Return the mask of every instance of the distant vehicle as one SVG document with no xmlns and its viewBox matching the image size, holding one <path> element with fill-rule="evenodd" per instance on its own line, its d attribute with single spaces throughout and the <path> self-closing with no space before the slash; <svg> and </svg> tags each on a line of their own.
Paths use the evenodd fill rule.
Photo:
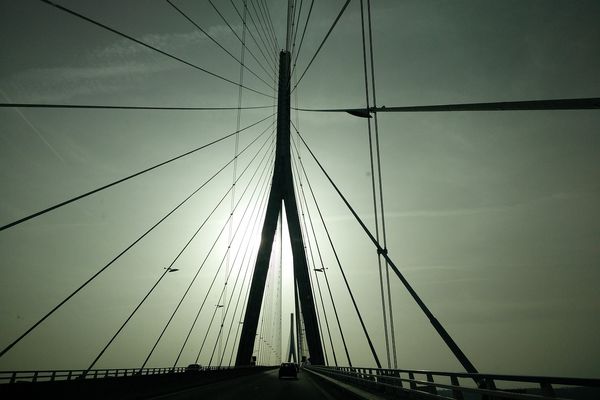
<svg viewBox="0 0 600 400">
<path fill-rule="evenodd" d="M 202 367 L 198 364 L 191 364 L 186 367 L 186 372 L 197 372 L 202 370 Z"/>
<path fill-rule="evenodd" d="M 279 369 L 279 377 L 280 379 L 285 377 L 292 378 L 296 378 L 297 380 L 297 368 L 295 364 L 293 363 L 282 363 Z"/>
</svg>

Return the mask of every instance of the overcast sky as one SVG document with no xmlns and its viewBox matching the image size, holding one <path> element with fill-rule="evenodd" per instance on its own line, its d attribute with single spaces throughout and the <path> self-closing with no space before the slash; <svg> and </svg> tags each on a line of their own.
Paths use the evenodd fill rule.
<svg viewBox="0 0 600 400">
<path fill-rule="evenodd" d="M 600 290 L 600 113 L 593 111 L 482 112 L 381 114 L 379 118 L 383 181 L 389 255 L 474 364 L 481 372 L 596 377 L 600 376 Z M 596 1 L 401 1 L 372 1 L 375 73 L 378 105 L 390 106 L 591 97 L 600 95 L 600 3 Z M 0 113 L 0 221 L 2 225 L 235 132 L 237 111 L 149 111 L 1 108 Z M 37 0 L 0 0 L 0 97 L 2 102 L 161 106 L 236 107 L 239 88 L 118 36 Z M 2 276 L 0 283 L 0 343 L 5 347 L 196 189 L 234 156 L 233 138 L 171 164 L 0 233 Z M 232 185 L 231 165 L 154 231 L 0 360 L 1 370 L 86 368 Z M 58 3 L 233 81 L 239 80 L 240 66 L 164 1 L 62 1 Z M 139 367 L 232 211 L 228 196 L 170 272 L 98 363 L 96 367 Z M 299 113 L 300 130 L 325 167 L 370 228 L 374 229 L 366 121 L 349 114 Z M 303 149 L 301 155 L 349 281 L 384 366 L 385 356 L 376 251 Z M 298 105 L 309 108 L 362 107 L 365 103 L 359 1 L 353 0 L 297 89 Z M 462 370 L 397 279 L 390 276 L 399 368 Z M 227 227 L 147 366 L 171 366 L 226 251 Z M 239 158 L 237 175 L 258 155 L 236 186 L 236 199 L 242 199 L 234 214 L 240 235 L 260 213 L 242 215 L 252 191 L 270 159 L 270 118 L 240 135 L 240 150 L 266 129 L 266 133 Z M 315 227 L 354 366 L 374 365 L 320 222 Z M 236 57 L 240 55 L 240 43 L 207 2 L 179 0 L 174 2 Z M 296 70 L 302 73 L 344 2 L 316 0 Z M 223 285 L 224 274 L 221 270 L 178 365 L 194 362 Z M 289 259 L 283 255 L 283 349 L 287 344 L 289 314 L 292 310 Z M 245 53 L 248 68 L 272 85 L 275 77 L 250 38 L 249 47 L 263 65 Z M 268 1 L 280 47 L 284 44 L 285 2 Z M 347 364 L 328 298 L 324 297 L 338 362 Z M 273 106 L 271 97 L 244 90 L 243 106 Z M 273 108 L 241 112 L 242 128 L 269 116 Z M 214 2 L 239 34 L 241 21 L 228 1 Z M 243 84 L 271 96 L 274 90 L 246 71 Z M 199 361 L 207 364 L 216 336 L 214 326 Z M 233 273 L 245 266 L 233 249 L 231 259 Z M 310 214 L 316 222 L 319 216 L 311 204 Z M 304 1 L 302 22 L 310 2 Z M 262 185 L 252 199 L 261 199 Z"/>
</svg>

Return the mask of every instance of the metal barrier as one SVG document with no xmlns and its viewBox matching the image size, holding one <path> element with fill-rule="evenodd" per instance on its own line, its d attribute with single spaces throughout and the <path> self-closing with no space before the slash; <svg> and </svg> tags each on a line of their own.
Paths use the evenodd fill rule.
<svg viewBox="0 0 600 400">
<path fill-rule="evenodd" d="M 409 395 L 413 398 L 457 400 L 480 399 L 484 400 L 501 399 L 531 400 L 552 399 L 576 399 L 586 396 L 586 398 L 600 398 L 600 379 L 528 376 L 489 374 L 477 374 L 415 370 L 341 367 L 307 366 L 310 370 L 364 389 L 368 391 L 392 393 Z"/>
<path fill-rule="evenodd" d="M 149 368 L 105 369 L 81 370 L 54 370 L 32 371 L 0 371 L 0 384 L 11 384 L 19 382 L 30 382 L 59 381 L 79 379 L 98 379 L 116 377 L 125 377 L 137 375 L 153 375 L 183 373 L 186 371 L 186 367 L 170 367 L 168 368 Z M 234 367 L 203 367 L 199 372 L 229 369 Z"/>
</svg>

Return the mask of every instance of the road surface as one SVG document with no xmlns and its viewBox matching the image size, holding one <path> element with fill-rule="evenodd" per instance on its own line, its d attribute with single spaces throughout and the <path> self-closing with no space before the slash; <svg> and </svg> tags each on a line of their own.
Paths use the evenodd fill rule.
<svg viewBox="0 0 600 400">
<path fill-rule="evenodd" d="M 309 372 L 304 371 L 298 372 L 298 379 L 284 378 L 278 379 L 278 369 L 260 373 L 203 385 L 194 388 L 190 388 L 172 393 L 154 397 L 150 399 L 166 400 L 217 399 L 221 400 L 240 399 L 255 399 L 268 400 L 272 399 L 299 400 L 332 400 L 340 397 L 334 393 L 329 385 L 321 386 Z"/>
</svg>

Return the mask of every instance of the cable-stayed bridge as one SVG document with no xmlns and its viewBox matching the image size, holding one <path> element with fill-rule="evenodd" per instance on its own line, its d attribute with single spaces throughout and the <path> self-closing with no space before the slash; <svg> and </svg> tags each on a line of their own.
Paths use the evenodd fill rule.
<svg viewBox="0 0 600 400">
<path fill-rule="evenodd" d="M 15 246 L 23 264 L 39 265 L 41 256 L 32 253 L 72 252 L 73 262 L 37 270 L 38 290 L 50 292 L 50 304 L 31 294 L 19 297 L 20 278 L 13 279 L 10 300 L 19 311 L 17 324 L 7 318 L 1 355 L 4 367 L 2 391 L 18 396 L 51 393 L 67 396 L 140 398 L 157 397 L 290 397 L 342 397 L 525 398 L 594 396 L 600 383 L 596 378 L 483 373 L 465 340 L 451 332 L 403 273 L 388 233 L 385 194 L 390 183 L 383 178 L 396 172 L 383 170 L 379 116 L 391 113 L 488 112 L 591 112 L 600 107 L 600 99 L 588 97 L 392 106 L 378 106 L 374 42 L 377 37 L 370 2 L 341 1 L 316 39 L 311 37 L 314 1 L 290 1 L 285 8 L 262 1 L 210 2 L 201 7 L 169 0 L 161 5 L 173 16 L 193 30 L 193 35 L 178 38 L 211 45 L 239 73 L 235 79 L 216 63 L 171 51 L 169 40 L 151 35 L 138 37 L 119 25 L 82 11 L 77 5 L 42 0 L 34 3 L 40 15 L 57 16 L 120 39 L 91 58 L 141 53 L 147 62 L 156 58 L 159 72 L 166 60 L 210 79 L 209 92 L 221 85 L 229 87 L 229 97 L 211 92 L 210 98 L 228 100 L 216 106 L 168 106 L 51 102 L 14 102 L 6 95 L 2 107 L 22 120 L 55 158 L 68 165 L 63 148 L 53 145 L 23 110 L 64 116 L 84 112 L 89 125 L 101 113 L 128 113 L 127 124 L 135 124 L 137 113 L 161 113 L 198 113 L 198 120 L 213 126 L 220 113 L 227 113 L 230 130 L 164 157 L 89 189 L 59 199 L 21 213 L 13 212 L 1 226 L 5 249 Z M 363 105 L 346 108 L 299 107 L 298 92 L 319 59 L 327 56 L 326 46 L 351 6 L 357 19 Z M 352 186 L 371 203 L 368 212 L 358 209 L 327 163 L 304 135 L 316 127 L 301 115 L 341 115 L 365 125 L 366 135 L 364 155 L 347 143 L 337 143 L 332 150 L 352 163 L 367 159 L 368 178 Z M 397 327 L 399 290 L 422 319 L 458 372 L 402 368 L 400 332 L 407 327 Z M 80 270 L 72 268 L 89 254 L 76 230 L 61 238 L 61 224 L 73 224 L 65 210 L 74 209 L 89 214 L 95 197 L 117 196 L 116 204 L 136 204 L 105 218 L 112 210 L 97 204 L 107 229 L 101 235 L 90 235 L 91 247 L 106 247 L 101 266 Z M 289 343 L 303 368 L 298 383 L 277 379 L 275 367 L 285 358 L 284 310 L 294 313 Z M 186 163 L 177 173 L 194 172 L 194 184 L 177 201 L 165 192 L 183 193 L 173 175 L 164 175 L 160 188 L 155 175 L 178 164 Z M 322 210 L 334 200 L 353 224 L 359 240 L 331 227 L 332 218 Z M 28 241 L 40 237 L 40 249 L 22 251 L 20 238 Z M 90 354 L 84 365 L 63 367 L 79 357 L 70 351 Z M 149 211 L 166 196 L 170 205 L 151 216 Z M 223 31 L 202 22 L 209 11 Z M 107 65 L 91 74 L 118 74 Z M 143 223 L 129 222 L 129 215 L 138 213 Z M 138 142 L 144 153 L 161 153 Z M 346 268 L 354 257 L 362 268 Z M 272 17 L 287 14 L 284 25 Z M 312 40 L 311 54 L 301 51 Z M 162 126 L 172 135 L 171 121 Z M 318 195 L 325 188 L 329 191 L 325 198 Z M 323 182 L 313 186 L 315 175 Z"/>
</svg>

